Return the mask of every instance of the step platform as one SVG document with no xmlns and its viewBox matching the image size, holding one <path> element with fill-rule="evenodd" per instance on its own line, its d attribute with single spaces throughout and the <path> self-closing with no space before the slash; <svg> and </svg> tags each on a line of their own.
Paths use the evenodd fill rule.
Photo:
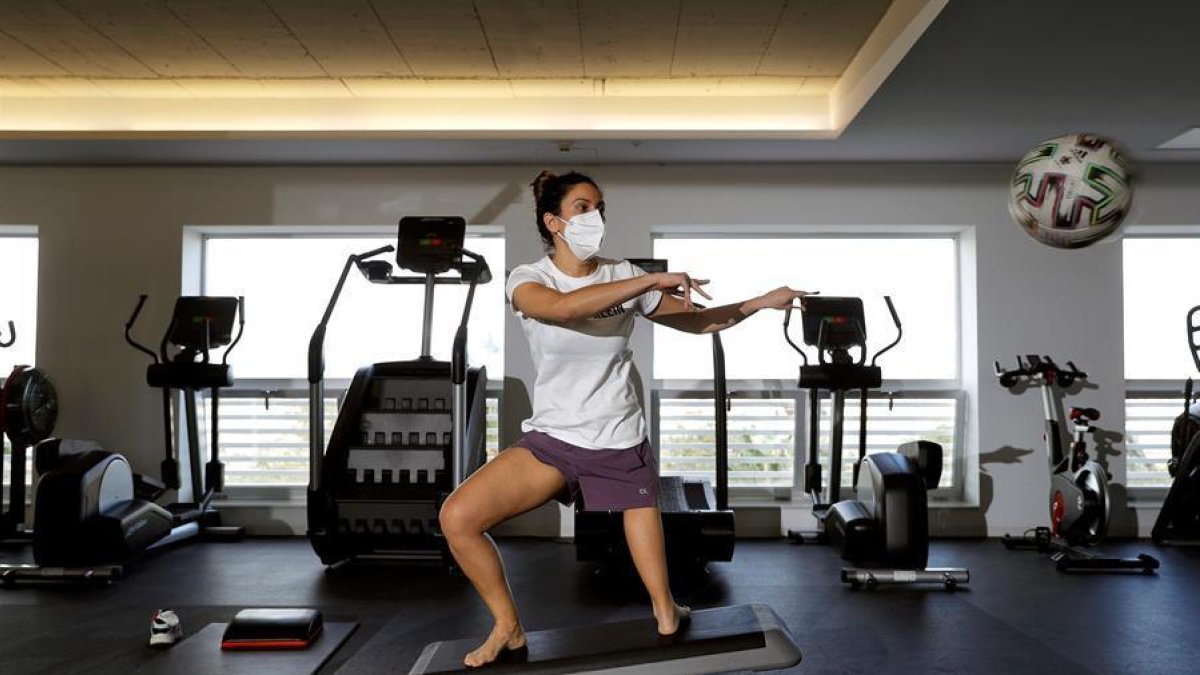
<svg viewBox="0 0 1200 675">
<path fill-rule="evenodd" d="M 767 605 L 755 604 L 694 611 L 690 621 L 678 634 L 669 638 L 659 637 L 653 618 L 527 633 L 527 648 L 486 667 L 488 673 L 550 674 L 555 673 L 622 675 L 636 673 L 656 675 L 692 675 L 730 671 L 773 670 L 794 667 L 801 659 L 801 652 L 783 621 Z M 425 648 L 410 671 L 410 675 L 475 672 L 463 664 L 464 656 L 479 645 L 477 636 L 467 639 L 432 643 Z"/>
<path fill-rule="evenodd" d="M 358 626 L 356 622 L 342 623 L 326 623 L 321 634 L 308 649 L 283 651 L 225 651 L 221 649 L 222 637 L 229 624 L 211 623 L 198 632 L 134 670 L 135 675 L 311 675 L 317 672 L 346 641 Z"/>
</svg>

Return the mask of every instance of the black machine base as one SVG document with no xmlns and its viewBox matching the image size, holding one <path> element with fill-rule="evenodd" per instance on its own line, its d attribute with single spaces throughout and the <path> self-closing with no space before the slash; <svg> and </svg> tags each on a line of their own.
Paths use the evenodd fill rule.
<svg viewBox="0 0 1200 675">
<path fill-rule="evenodd" d="M 706 481 L 689 481 L 676 476 L 661 477 L 659 501 L 669 563 L 676 567 L 701 566 L 709 562 L 727 562 L 732 560 L 735 544 L 735 522 L 733 510 L 717 510 L 712 486 Z M 625 538 L 622 511 L 591 511 L 581 509 L 575 512 L 576 560 L 619 565 L 631 564 L 631 560 Z"/>
<path fill-rule="evenodd" d="M 1133 558 L 1111 557 L 1096 551 L 1092 551 L 1069 545 L 1054 540 L 1048 527 L 1037 527 L 1032 535 L 1018 536 L 1005 535 L 1001 541 L 1007 550 L 1033 550 L 1042 553 L 1050 553 L 1058 572 L 1081 574 L 1139 574 L 1152 575 L 1160 566 L 1159 560 L 1147 554 L 1140 554 Z"/>
<path fill-rule="evenodd" d="M 948 591 L 957 590 L 959 586 L 969 583 L 970 577 L 969 570 L 962 568 L 930 568 L 910 570 L 888 569 L 842 568 L 841 573 L 841 580 L 855 590 L 864 586 L 869 590 L 885 584 L 940 584 Z"/>
</svg>

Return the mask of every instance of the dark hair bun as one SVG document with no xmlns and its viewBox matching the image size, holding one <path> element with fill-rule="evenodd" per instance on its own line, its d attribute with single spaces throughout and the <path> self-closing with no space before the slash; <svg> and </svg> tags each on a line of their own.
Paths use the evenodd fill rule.
<svg viewBox="0 0 1200 675">
<path fill-rule="evenodd" d="M 553 173 L 547 170 L 543 170 L 537 176 L 531 184 L 534 196 L 536 201 L 540 201 L 545 192 L 547 185 L 557 180 L 558 177 Z"/>
</svg>

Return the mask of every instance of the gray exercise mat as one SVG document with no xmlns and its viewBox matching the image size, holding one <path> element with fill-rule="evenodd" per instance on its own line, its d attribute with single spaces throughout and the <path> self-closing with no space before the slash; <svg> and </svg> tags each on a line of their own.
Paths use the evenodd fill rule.
<svg viewBox="0 0 1200 675">
<path fill-rule="evenodd" d="M 356 623 L 326 623 L 322 633 L 310 648 L 302 650 L 258 651 L 222 651 L 220 647 L 221 638 L 228 623 L 213 623 L 173 647 L 168 651 L 134 671 L 139 675 L 310 675 L 316 672 L 350 636 L 359 625 Z"/>
</svg>

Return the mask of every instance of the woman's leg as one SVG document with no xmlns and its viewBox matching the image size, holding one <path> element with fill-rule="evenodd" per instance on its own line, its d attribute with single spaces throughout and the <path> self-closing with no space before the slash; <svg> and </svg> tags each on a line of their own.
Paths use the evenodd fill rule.
<svg viewBox="0 0 1200 675">
<path fill-rule="evenodd" d="M 676 605 L 669 587 L 664 538 L 659 507 L 655 506 L 625 510 L 623 519 L 628 546 L 636 568 L 650 596 L 654 614 L 658 622 L 658 632 L 665 635 L 673 634 L 678 629 L 680 621 L 690 613 L 690 609 Z"/>
<path fill-rule="evenodd" d="M 494 660 L 503 648 L 515 649 L 524 645 L 525 640 L 498 550 L 486 531 L 505 520 L 533 509 L 548 501 L 566 487 L 565 479 L 558 470 L 537 460 L 527 448 L 510 447 L 486 464 L 460 485 L 443 504 L 439 517 L 442 531 L 456 560 L 492 613 L 496 624 L 489 638 L 463 661 L 469 666 L 478 666 Z"/>
</svg>

